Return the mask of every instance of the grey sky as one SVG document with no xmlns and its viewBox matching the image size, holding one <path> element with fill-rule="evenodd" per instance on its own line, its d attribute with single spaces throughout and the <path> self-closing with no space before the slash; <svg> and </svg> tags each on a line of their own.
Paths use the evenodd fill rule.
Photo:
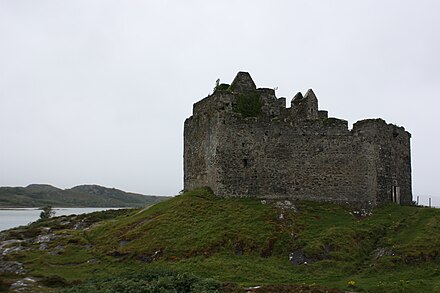
<svg viewBox="0 0 440 293">
<path fill-rule="evenodd" d="M 249 71 L 259 87 L 278 87 L 277 96 L 291 98 L 297 92 L 313 88 L 319 99 L 320 108 L 329 110 L 331 116 L 348 119 L 350 124 L 360 119 L 379 117 L 402 126 L 412 133 L 413 195 L 438 196 L 435 201 L 440 202 L 440 189 L 437 183 L 440 166 L 439 143 L 440 51 L 440 1 L 208 1 L 41 1 L 0 0 L 0 185 L 14 186 L 35 183 L 47 183 L 64 188 L 86 183 L 94 183 L 147 194 L 176 194 L 182 187 L 183 121 L 191 114 L 192 104 L 211 92 L 217 78 L 229 84 L 238 71 Z"/>
</svg>

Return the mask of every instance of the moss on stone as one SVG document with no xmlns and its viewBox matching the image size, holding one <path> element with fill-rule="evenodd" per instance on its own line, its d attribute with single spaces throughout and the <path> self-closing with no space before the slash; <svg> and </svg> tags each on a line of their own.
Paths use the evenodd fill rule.
<svg viewBox="0 0 440 293">
<path fill-rule="evenodd" d="M 220 91 L 230 91 L 230 85 L 225 83 L 221 83 L 223 84 L 219 84 L 217 87 L 216 85 L 215 92 Z"/>
<path fill-rule="evenodd" d="M 323 125 L 332 125 L 340 123 L 343 120 L 336 118 L 331 117 L 327 118 L 324 118 L 323 121 Z"/>
<path fill-rule="evenodd" d="M 252 117 L 257 117 L 262 113 L 262 109 L 263 103 L 261 99 L 260 94 L 256 92 L 252 92 L 254 93 L 240 93 L 238 96 L 236 103 L 233 107 L 233 111 L 237 113 L 240 113 L 243 118 Z"/>
</svg>

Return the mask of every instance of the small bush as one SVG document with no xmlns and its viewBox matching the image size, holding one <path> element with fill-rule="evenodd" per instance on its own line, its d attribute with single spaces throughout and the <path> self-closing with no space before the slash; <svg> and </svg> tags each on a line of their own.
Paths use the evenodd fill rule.
<svg viewBox="0 0 440 293">
<path fill-rule="evenodd" d="M 55 275 L 51 276 L 45 277 L 38 282 L 49 287 L 60 287 L 65 286 L 68 284 L 67 280 L 59 276 Z"/>
<path fill-rule="evenodd" d="M 73 292 L 77 293 L 84 292 L 158 292 L 220 292 L 221 283 L 211 279 L 204 279 L 191 274 L 166 271 L 152 271 L 148 272 L 129 274 L 117 277 L 101 279 L 90 280 L 80 285 L 62 290 L 61 292 Z"/>
<path fill-rule="evenodd" d="M 252 117 L 258 117 L 261 113 L 263 104 L 259 94 L 257 93 L 248 93 L 246 94 L 239 94 L 236 103 L 233 107 L 233 111 L 242 115 L 243 118 Z"/>
<path fill-rule="evenodd" d="M 42 212 L 40 214 L 40 220 L 45 220 L 50 218 L 54 216 L 55 215 L 55 211 L 53 210 L 51 206 L 46 206 L 42 208 Z"/>
<path fill-rule="evenodd" d="M 216 86 L 214 91 L 216 92 L 219 91 L 228 91 L 230 86 L 229 84 L 221 83 L 223 84 L 218 84 L 220 85 Z"/>
</svg>

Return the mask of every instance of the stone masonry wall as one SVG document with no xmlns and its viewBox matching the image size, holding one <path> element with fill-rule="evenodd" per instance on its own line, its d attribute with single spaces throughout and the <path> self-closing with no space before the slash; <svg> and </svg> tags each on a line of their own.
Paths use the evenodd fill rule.
<svg viewBox="0 0 440 293">
<path fill-rule="evenodd" d="M 368 205 L 372 205 L 395 200 L 397 193 L 400 203 L 410 203 L 412 199 L 411 187 L 410 134 L 400 127 L 386 123 L 380 119 L 358 121 L 354 125 L 353 130 L 349 131 L 347 121 L 328 117 L 327 111 L 319 111 L 317 98 L 310 89 L 304 97 L 300 94 L 295 95 L 289 108 L 285 108 L 285 98 L 277 99 L 272 89 L 257 89 L 248 73 L 239 73 L 228 90 L 219 91 L 194 104 L 193 115 L 185 121 L 184 140 L 184 189 L 190 190 L 195 188 L 209 186 L 216 195 L 225 197 L 244 196 L 267 198 L 291 198 Z M 261 113 L 256 117 L 243 118 L 235 109 L 240 95 L 257 93 L 261 101 Z"/>
<path fill-rule="evenodd" d="M 352 131 L 354 136 L 359 136 L 363 138 L 364 144 L 370 144 L 374 149 L 373 157 L 371 159 L 376 161 L 377 193 L 377 199 L 378 203 L 392 201 L 392 195 L 393 187 L 398 187 L 400 195 L 400 203 L 405 204 L 410 204 L 412 200 L 411 167 L 410 142 L 411 135 L 402 127 L 398 127 L 391 124 L 387 124 L 383 119 L 369 119 L 355 123 Z"/>
</svg>

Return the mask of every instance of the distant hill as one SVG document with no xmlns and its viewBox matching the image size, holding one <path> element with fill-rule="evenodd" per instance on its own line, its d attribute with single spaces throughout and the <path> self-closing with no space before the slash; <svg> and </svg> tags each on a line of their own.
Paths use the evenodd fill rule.
<svg viewBox="0 0 440 293">
<path fill-rule="evenodd" d="M 154 196 L 125 192 L 121 190 L 95 185 L 82 185 L 63 190 L 53 186 L 44 184 L 32 184 L 26 187 L 0 187 L 0 207 L 40 207 L 49 205 L 56 207 L 131 207 L 142 206 L 156 203 L 169 197 Z"/>
</svg>

